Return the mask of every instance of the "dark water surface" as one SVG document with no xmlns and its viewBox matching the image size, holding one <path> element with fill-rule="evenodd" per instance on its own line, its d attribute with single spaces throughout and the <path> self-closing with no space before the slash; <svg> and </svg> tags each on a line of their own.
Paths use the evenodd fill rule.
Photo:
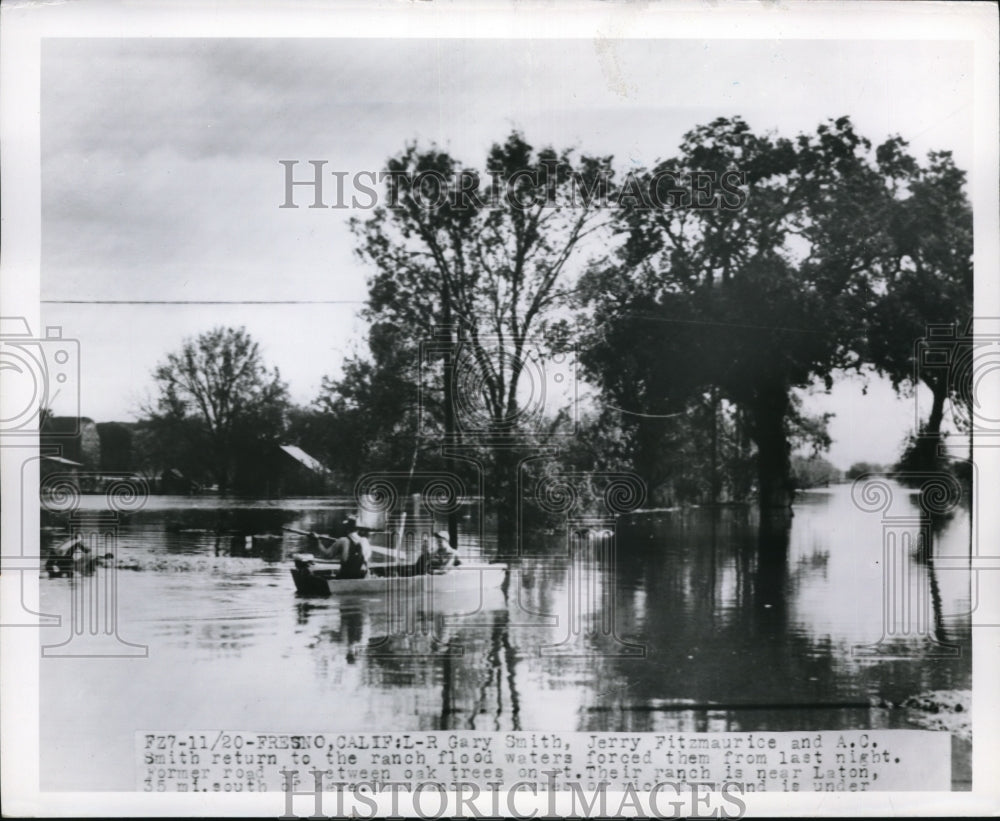
<svg viewBox="0 0 1000 821">
<path fill-rule="evenodd" d="M 466 729 L 492 730 L 697 731 L 910 727 L 905 712 L 889 706 L 921 691 L 970 687 L 969 574 L 939 558 L 969 555 L 969 518 L 962 510 L 933 534 L 930 556 L 900 542 L 883 551 L 886 534 L 914 536 L 920 522 L 885 525 L 880 515 L 858 511 L 845 484 L 801 497 L 785 545 L 764 544 L 765 554 L 782 558 L 762 561 L 756 523 L 746 510 L 664 512 L 625 520 L 613 551 L 595 536 L 561 533 L 542 537 L 512 572 L 506 590 L 391 608 L 380 597 L 311 599 L 295 595 L 288 556 L 305 548 L 304 540 L 288 533 L 268 558 L 215 557 L 217 532 L 278 533 L 283 525 L 326 532 L 345 512 L 347 500 L 300 499 L 271 502 L 155 497 L 119 527 L 118 555 L 137 569 L 117 571 L 117 621 L 120 638 L 149 647 L 148 658 L 43 658 L 41 665 L 42 789 L 133 790 L 133 731 L 224 729 L 283 732 Z M 59 645 L 70 636 L 70 604 L 84 579 L 41 580 L 42 610 L 63 615 L 63 626 L 42 629 L 42 645 Z M 914 517 L 917 511 L 913 496 L 896 487 L 891 515 Z M 43 547 L 64 538 L 57 518 L 43 518 Z M 491 553 L 465 534 L 462 554 Z"/>
</svg>

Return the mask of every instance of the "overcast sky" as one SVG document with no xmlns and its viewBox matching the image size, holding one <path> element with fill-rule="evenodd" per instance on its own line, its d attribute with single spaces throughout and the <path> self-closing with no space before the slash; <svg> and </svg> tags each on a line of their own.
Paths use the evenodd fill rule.
<svg viewBox="0 0 1000 821">
<path fill-rule="evenodd" d="M 100 421 L 132 419 L 151 387 L 150 370 L 186 338 L 219 324 L 242 324 L 261 342 L 268 361 L 279 366 L 297 402 L 314 399 L 324 374 L 337 374 L 345 355 L 363 344 L 364 326 L 357 318 L 369 272 L 354 256 L 345 211 L 278 208 L 284 199 L 282 159 L 327 160 L 329 169 L 378 171 L 408 140 L 437 141 L 469 166 L 482 167 L 487 148 L 517 127 L 531 143 L 614 155 L 618 169 L 647 165 L 674 152 L 684 131 L 719 116 L 742 115 L 753 128 L 792 136 L 829 118 L 850 115 L 859 132 L 876 142 L 898 132 L 919 156 L 933 149 L 953 150 L 959 166 L 973 173 L 971 44 L 954 42 L 808 41 L 383 40 L 49 39 L 42 50 L 42 320 L 81 342 L 81 413 Z M 857 379 L 809 400 L 809 408 L 835 411 L 831 459 L 842 467 L 863 458 L 890 462 L 914 417 L 912 400 L 898 400 L 876 380 L 863 400 Z M 119 301 L 291 301 L 282 305 L 106 304 Z"/>
</svg>

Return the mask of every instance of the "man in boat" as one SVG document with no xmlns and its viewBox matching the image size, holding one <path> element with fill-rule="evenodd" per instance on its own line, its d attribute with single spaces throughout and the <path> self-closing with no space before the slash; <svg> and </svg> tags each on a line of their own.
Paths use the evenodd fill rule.
<svg viewBox="0 0 1000 821">
<path fill-rule="evenodd" d="M 422 553 L 416 564 L 416 574 L 444 572 L 448 567 L 459 565 L 458 552 L 451 544 L 448 532 L 442 530 L 433 534 L 434 544 L 432 548 L 427 542 L 424 543 Z"/>
<path fill-rule="evenodd" d="M 451 545 L 449 533 L 443 530 L 435 533 L 434 536 L 435 545 L 431 555 L 432 557 L 432 568 L 437 569 L 443 569 L 461 564 L 458 558 L 458 550 Z"/>
<path fill-rule="evenodd" d="M 358 528 L 356 517 L 350 516 L 346 521 L 347 536 L 337 540 L 334 545 L 340 545 L 340 569 L 337 575 L 337 579 L 359 579 L 367 577 L 372 553 L 372 547 L 367 537 L 367 528 Z"/>
<path fill-rule="evenodd" d="M 457 550 L 451 546 L 449 535 L 445 530 L 433 534 L 434 548 L 431 547 L 431 541 L 425 536 L 422 542 L 421 554 L 413 564 L 399 566 L 394 571 L 394 575 L 409 577 L 444 572 L 448 567 L 460 564 Z"/>
</svg>

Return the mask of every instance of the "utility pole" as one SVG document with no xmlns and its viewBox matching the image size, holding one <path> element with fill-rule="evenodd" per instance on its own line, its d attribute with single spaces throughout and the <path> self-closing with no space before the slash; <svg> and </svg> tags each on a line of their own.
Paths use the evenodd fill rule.
<svg viewBox="0 0 1000 821">
<path fill-rule="evenodd" d="M 445 457 L 446 468 L 450 474 L 455 474 L 455 460 L 450 454 L 451 447 L 456 443 L 456 432 L 454 408 L 454 351 L 456 342 L 452 325 L 450 291 L 446 280 L 442 287 L 442 311 L 444 339 L 443 362 L 443 394 Z M 454 547 L 458 547 L 458 527 L 457 510 L 451 509 L 447 516 L 447 527 L 450 544 Z"/>
<path fill-rule="evenodd" d="M 711 458 L 710 500 L 713 505 L 719 504 L 720 484 L 718 454 L 718 414 L 719 398 L 717 388 L 713 387 L 710 394 L 711 414 L 710 448 Z"/>
</svg>

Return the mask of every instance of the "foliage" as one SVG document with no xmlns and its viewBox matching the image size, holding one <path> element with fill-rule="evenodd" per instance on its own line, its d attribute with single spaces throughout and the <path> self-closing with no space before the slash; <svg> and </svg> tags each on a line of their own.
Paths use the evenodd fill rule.
<svg viewBox="0 0 1000 821">
<path fill-rule="evenodd" d="M 341 378 L 324 377 L 319 395 L 310 407 L 293 409 L 288 435 L 311 453 L 320 454 L 337 475 L 339 488 L 348 493 L 359 476 L 372 471 L 406 472 L 408 468 L 419 466 L 422 471 L 452 470 L 460 476 L 472 480 L 471 470 L 463 463 L 447 465 L 439 446 L 442 428 L 439 372 L 421 373 L 419 346 L 393 323 L 381 322 L 370 327 L 368 355 L 356 354 L 346 360 Z M 397 490 L 404 492 L 405 481 Z"/>
<path fill-rule="evenodd" d="M 791 390 L 822 382 L 829 389 L 838 370 L 864 368 L 869 347 L 869 319 L 885 283 L 899 266 L 895 231 L 900 207 L 899 179 L 908 167 L 896 141 L 874 150 L 845 117 L 819 126 L 815 134 L 790 139 L 753 133 L 741 118 L 715 120 L 686 134 L 679 154 L 644 174 L 645 186 L 653 193 L 662 174 L 672 169 L 704 169 L 721 181 L 727 172 L 744 172 L 746 201 L 742 208 L 725 207 L 727 192 L 720 184 L 706 187 L 714 207 L 628 208 L 620 226 L 627 240 L 615 264 L 593 267 L 581 290 L 597 321 L 583 362 L 612 404 L 639 414 L 683 413 L 691 399 L 714 389 L 739 410 L 757 450 L 757 481 L 761 507 L 785 508 L 791 497 L 791 452 L 796 428 L 823 445 L 824 422 L 799 419 Z M 942 254 L 943 241 L 927 248 Z"/>
<path fill-rule="evenodd" d="M 839 482 L 841 478 L 841 472 L 827 460 L 817 455 L 806 457 L 799 455 L 793 455 L 791 461 L 792 480 L 796 488 L 803 489 L 828 486 L 829 484 Z"/>
<path fill-rule="evenodd" d="M 972 339 L 965 331 L 970 326 L 973 308 L 972 211 L 964 192 L 965 173 L 955 167 L 950 152 L 931 153 L 926 167 L 920 167 L 903 153 L 906 143 L 897 138 L 880 148 L 879 161 L 899 197 L 890 226 L 895 265 L 887 271 L 882 297 L 873 305 L 869 355 L 877 370 L 888 376 L 898 391 L 911 391 L 921 382 L 932 392 L 933 404 L 923 435 L 934 437 L 940 433 L 945 401 L 972 395 L 961 379 L 969 374 L 960 367 L 971 353 Z"/>
<path fill-rule="evenodd" d="M 133 430 L 132 426 L 114 422 L 97 423 L 97 429 L 100 439 L 100 470 L 104 472 L 125 472 L 132 469 L 133 457 L 132 446 Z"/>
<path fill-rule="evenodd" d="M 278 458 L 277 449 L 285 424 L 289 402 L 286 388 L 277 370 L 265 367 L 259 346 L 244 329 L 219 327 L 185 341 L 180 350 L 169 354 L 153 373 L 159 392 L 156 408 L 148 409 L 148 427 L 155 441 L 153 451 L 168 465 L 212 476 L 222 492 L 235 487 L 243 492 L 261 488 L 274 466 L 270 460 Z"/>
<path fill-rule="evenodd" d="M 570 151 L 558 154 L 552 149 L 535 150 L 515 132 L 502 144 L 494 144 L 487 157 L 492 186 L 499 186 L 506 195 L 493 199 L 477 173 L 460 167 L 455 159 L 433 147 L 425 152 L 410 144 L 401 155 L 389 161 L 389 206 L 377 209 L 368 220 L 351 222 L 359 241 L 358 255 L 376 269 L 369 283 L 368 317 L 392 323 L 418 341 L 437 342 L 436 329 L 453 326 L 458 341 L 470 345 L 484 381 L 484 398 L 497 425 L 504 425 L 515 402 L 525 345 L 533 334 L 545 337 L 550 310 L 564 303 L 569 292 L 567 278 L 575 256 L 587 239 L 607 225 L 607 214 L 576 196 L 580 186 L 594 187 L 610 177 L 609 160 L 584 157 L 574 164 Z M 460 197 L 457 192 L 471 192 L 478 196 Z M 428 193 L 427 181 L 439 180 Z"/>
<path fill-rule="evenodd" d="M 423 150 L 412 144 L 389 162 L 388 206 L 376 209 L 369 219 L 352 221 L 360 257 L 373 267 L 366 316 L 375 324 L 395 327 L 422 368 L 422 399 L 448 440 L 481 451 L 491 473 L 488 488 L 501 507 L 510 507 L 518 456 L 512 449 L 484 447 L 486 439 L 520 430 L 519 392 L 528 362 L 540 340 L 543 355 L 563 325 L 556 311 L 567 304 L 573 279 L 573 265 L 587 248 L 598 249 L 600 232 L 608 227 L 608 215 L 587 198 L 579 198 L 580 189 L 601 192 L 611 178 L 608 158 L 573 157 L 570 151 L 536 150 L 515 132 L 504 143 L 493 145 L 486 159 L 490 180 L 460 166 L 456 159 L 435 147 Z M 372 414 L 386 438 L 399 418 L 398 409 L 388 408 L 386 416 Z M 371 368 L 385 370 L 374 349 Z M 388 378 L 374 371 L 366 375 L 374 383 Z M 456 414 L 456 403 L 467 411 L 465 418 Z"/>
<path fill-rule="evenodd" d="M 552 444 L 566 421 L 549 406 L 543 418 L 525 418 L 522 407 L 533 356 L 547 356 L 578 343 L 586 375 L 600 391 L 600 405 L 584 420 L 576 440 L 559 439 L 561 468 L 580 470 L 635 470 L 647 481 L 652 504 L 741 500 L 756 491 L 762 508 L 787 508 L 794 488 L 830 480 L 836 471 L 818 455 L 829 446 L 828 416 L 805 416 L 798 392 L 822 384 L 828 390 L 839 372 L 875 367 L 902 392 L 924 383 L 935 398 L 930 417 L 905 452 L 901 465 L 924 464 L 938 442 L 945 403 L 961 411 L 971 392 L 960 367 L 972 347 L 965 325 L 972 309 L 971 212 L 964 193 L 965 177 L 947 153 L 933 153 L 922 166 L 897 136 L 875 148 L 843 117 L 792 139 L 754 131 L 736 116 L 698 126 L 685 135 L 677 154 L 614 184 L 610 159 L 530 146 L 516 131 L 488 151 L 482 177 L 436 146 L 409 145 L 388 163 L 387 205 L 351 222 L 359 257 L 372 267 L 364 316 L 371 325 L 366 349 L 347 359 L 340 377 L 327 377 L 311 407 L 293 408 L 277 372 L 265 367 L 258 347 L 242 329 L 218 328 L 186 343 L 155 370 L 158 399 L 132 440 L 132 458 L 139 466 L 164 465 L 247 492 L 267 487 L 278 444 L 285 436 L 335 469 L 345 490 L 360 473 L 373 470 L 450 469 L 471 475 L 473 461 L 486 473 L 489 499 L 509 518 L 520 460 Z M 552 468 L 535 461 L 523 471 L 537 478 Z M 927 341 L 928 322 L 950 331 Z"/>
<path fill-rule="evenodd" d="M 849 480 L 853 480 L 865 474 L 879 474 L 887 472 L 888 468 L 880 464 L 861 461 L 852 464 L 845 474 L 845 478 Z"/>
<path fill-rule="evenodd" d="M 973 232 L 971 207 L 964 193 L 965 173 L 955 167 L 950 152 L 932 152 L 926 167 L 919 167 L 903 153 L 906 143 L 898 138 L 884 146 L 878 161 L 897 188 L 900 199 L 890 228 L 897 263 L 888 275 L 884 294 L 874 307 L 869 355 L 876 369 L 889 377 L 897 391 L 912 394 L 920 383 L 932 392 L 930 415 L 907 440 L 895 470 L 905 472 L 950 470 L 948 458 L 940 450 L 944 437 L 941 431 L 946 401 L 951 400 L 959 429 L 970 416 L 973 338 L 970 330 L 973 308 Z"/>
</svg>

